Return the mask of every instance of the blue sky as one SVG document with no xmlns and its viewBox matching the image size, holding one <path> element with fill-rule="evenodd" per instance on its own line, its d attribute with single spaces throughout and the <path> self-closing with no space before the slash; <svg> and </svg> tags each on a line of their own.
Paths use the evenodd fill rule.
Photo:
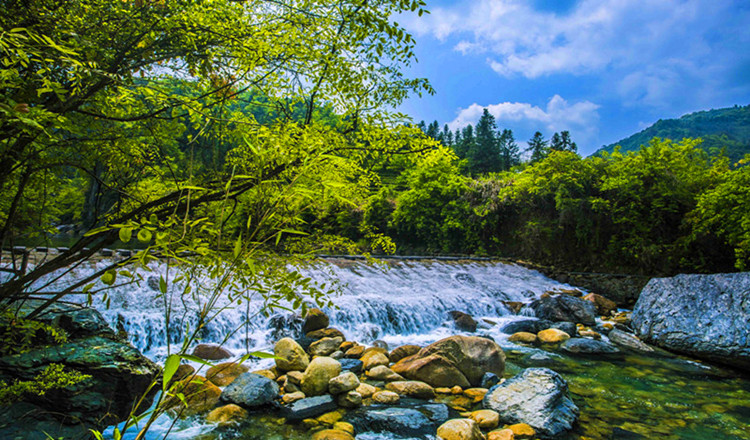
<svg viewBox="0 0 750 440">
<path fill-rule="evenodd" d="M 589 155 L 601 146 L 622 139 L 662 119 L 674 118 L 694 111 L 750 104 L 750 0 L 692 0 L 427 0 L 430 13 L 419 18 L 415 14 L 397 18 L 416 38 L 418 63 L 407 69 L 410 76 L 427 77 L 437 91 L 436 95 L 411 98 L 398 109 L 417 120 L 437 121 L 453 128 L 476 122 L 485 107 L 496 117 L 501 128 L 512 128 L 518 141 L 526 141 L 538 129 L 548 138 L 556 131 L 569 130 L 582 155 Z"/>
</svg>

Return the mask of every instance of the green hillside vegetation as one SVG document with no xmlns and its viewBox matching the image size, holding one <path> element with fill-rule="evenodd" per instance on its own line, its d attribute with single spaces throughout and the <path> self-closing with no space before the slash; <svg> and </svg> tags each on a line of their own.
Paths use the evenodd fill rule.
<svg viewBox="0 0 750 440">
<path fill-rule="evenodd" d="M 750 152 L 750 105 L 690 113 L 678 119 L 672 119 L 660 120 L 646 129 L 620 141 L 603 147 L 594 154 L 598 155 L 605 151 L 611 153 L 615 150 L 615 146 L 620 146 L 622 152 L 636 151 L 655 137 L 679 141 L 685 138 L 701 138 L 703 142 L 701 148 L 713 155 L 723 152 L 732 162 L 736 162 Z"/>
</svg>

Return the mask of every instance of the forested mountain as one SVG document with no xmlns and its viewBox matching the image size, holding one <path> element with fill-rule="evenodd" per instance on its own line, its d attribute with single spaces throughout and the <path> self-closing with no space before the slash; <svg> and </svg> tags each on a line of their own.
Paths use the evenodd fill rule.
<svg viewBox="0 0 750 440">
<path fill-rule="evenodd" d="M 725 154 L 733 161 L 737 161 L 750 152 L 750 105 L 704 111 L 695 112 L 685 115 L 678 119 L 672 119 L 660 120 L 649 127 L 627 138 L 601 148 L 594 154 L 598 155 L 605 151 L 611 153 L 617 145 L 621 146 L 621 152 L 638 150 L 642 145 L 647 145 L 650 140 L 655 137 L 672 139 L 678 141 L 684 138 L 703 138 L 702 148 L 710 153 L 717 153 L 725 148 Z"/>
</svg>

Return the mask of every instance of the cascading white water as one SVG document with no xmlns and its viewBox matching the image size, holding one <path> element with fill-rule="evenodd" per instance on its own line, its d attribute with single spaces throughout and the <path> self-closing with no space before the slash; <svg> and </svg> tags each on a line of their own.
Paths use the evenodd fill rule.
<svg viewBox="0 0 750 440">
<path fill-rule="evenodd" d="M 337 308 L 326 310 L 331 319 L 331 325 L 343 331 L 348 339 L 366 343 L 380 338 L 391 344 L 406 342 L 427 343 L 457 332 L 450 323 L 448 312 L 456 310 L 481 318 L 496 320 L 512 319 L 503 301 L 527 302 L 538 297 L 545 291 L 571 287 L 545 277 L 539 273 L 517 265 L 493 262 L 400 261 L 382 265 L 348 261 L 328 262 L 322 261 L 300 269 L 302 274 L 319 283 L 339 282 L 341 293 L 332 299 Z M 127 332 L 131 343 L 149 357 L 160 363 L 166 355 L 169 343 L 173 353 L 179 347 L 186 327 L 195 328 L 199 309 L 204 306 L 200 288 L 209 291 L 215 282 L 207 276 L 200 276 L 191 295 L 179 295 L 185 282 L 178 280 L 184 275 L 173 266 L 168 270 L 165 264 L 153 264 L 150 270 L 137 269 L 142 282 L 112 288 L 108 293 L 109 308 L 100 294 L 94 303 L 114 328 L 122 328 Z M 226 307 L 212 319 L 201 333 L 202 342 L 221 343 L 237 355 L 256 350 L 269 350 L 277 338 L 294 332 L 283 327 L 290 322 L 287 311 L 268 317 L 261 316 L 262 300 L 235 305 L 221 299 L 215 306 Z M 85 268 L 80 268 L 49 286 L 49 290 L 55 290 L 106 265 L 107 261 L 100 261 Z M 159 293 L 159 277 L 164 277 L 169 285 L 166 296 Z M 165 324 L 165 311 L 168 304 L 171 310 L 169 325 Z M 82 302 L 83 298 L 79 295 L 66 297 L 68 301 Z"/>
</svg>

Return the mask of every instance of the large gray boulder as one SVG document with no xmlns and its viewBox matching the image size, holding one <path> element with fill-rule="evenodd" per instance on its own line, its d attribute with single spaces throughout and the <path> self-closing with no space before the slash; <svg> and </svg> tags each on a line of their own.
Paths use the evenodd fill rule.
<svg viewBox="0 0 750 440">
<path fill-rule="evenodd" d="M 568 295 L 560 294 L 533 301 L 528 307 L 533 310 L 538 318 L 556 322 L 565 321 L 576 323 L 581 323 L 587 325 L 594 325 L 596 317 L 596 306 L 591 302 Z"/>
<path fill-rule="evenodd" d="M 501 424 L 525 423 L 533 427 L 541 438 L 551 438 L 571 429 L 579 414 L 579 409 L 569 397 L 567 383 L 558 373 L 546 368 L 528 368 L 516 376 L 489 389 L 483 400 L 483 407 L 496 411 L 499 415 Z"/>
<path fill-rule="evenodd" d="M 226 403 L 233 403 L 248 408 L 253 408 L 260 407 L 272 404 L 279 394 L 280 388 L 276 382 L 264 376 L 253 373 L 244 373 L 239 376 L 225 388 L 221 394 L 221 400 Z"/>
<path fill-rule="evenodd" d="M 632 326 L 638 336 L 645 341 L 669 350 L 741 368 L 746 370 L 750 368 L 750 273 L 740 273 L 703 275 L 679 275 L 672 278 L 653 278 L 643 290 L 632 314 Z"/>
</svg>

